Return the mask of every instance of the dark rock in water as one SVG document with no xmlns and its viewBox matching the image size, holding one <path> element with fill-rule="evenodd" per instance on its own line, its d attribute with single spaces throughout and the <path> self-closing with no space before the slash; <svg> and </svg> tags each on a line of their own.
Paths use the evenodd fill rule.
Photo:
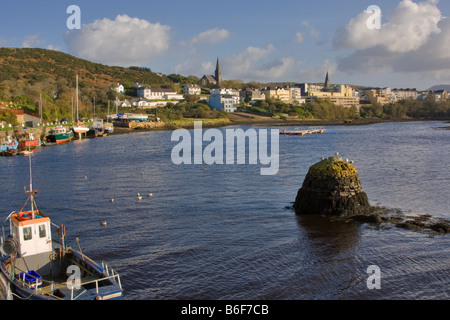
<svg viewBox="0 0 450 320">
<path fill-rule="evenodd" d="M 297 214 L 320 214 L 346 216 L 365 215 L 369 214 L 370 207 L 367 195 L 362 189 L 357 171 L 354 165 L 337 157 L 329 157 L 317 163 L 310 167 L 302 186 L 299 190 L 295 201 L 293 207 Z"/>
</svg>

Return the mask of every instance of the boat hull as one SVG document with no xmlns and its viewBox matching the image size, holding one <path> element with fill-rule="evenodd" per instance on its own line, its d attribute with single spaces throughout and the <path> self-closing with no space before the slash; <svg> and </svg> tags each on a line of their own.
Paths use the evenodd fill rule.
<svg viewBox="0 0 450 320">
<path fill-rule="evenodd" d="M 74 135 L 75 134 L 71 131 L 68 131 L 70 132 L 56 134 L 52 134 L 48 136 L 47 137 L 47 142 L 59 144 L 69 142 L 73 139 Z"/>
<path fill-rule="evenodd" d="M 28 140 L 20 143 L 19 144 L 18 148 L 21 149 L 36 148 L 38 144 L 38 140 Z"/>
</svg>

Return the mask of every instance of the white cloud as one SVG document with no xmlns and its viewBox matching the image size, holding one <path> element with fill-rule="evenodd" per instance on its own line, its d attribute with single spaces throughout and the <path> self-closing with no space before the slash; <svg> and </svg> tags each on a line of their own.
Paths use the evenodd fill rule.
<svg viewBox="0 0 450 320">
<path fill-rule="evenodd" d="M 371 30 L 365 25 L 370 14 L 363 12 L 353 19 L 344 27 L 337 30 L 333 41 L 335 49 L 354 49 L 350 55 L 339 59 L 339 69 L 344 71 L 351 72 L 379 73 L 392 71 L 405 73 L 420 72 L 426 72 L 428 76 L 436 78 L 443 75 L 443 70 L 450 71 L 450 54 L 448 49 L 450 45 L 450 20 L 442 16 L 435 0 L 430 0 L 417 3 L 410 0 L 402 0 L 396 9 L 386 14 L 383 11 L 383 19 L 387 21 L 382 24 L 379 30 Z"/>
<path fill-rule="evenodd" d="M 38 34 L 32 34 L 34 35 L 29 35 L 25 37 L 22 43 L 22 47 L 25 48 L 33 48 L 42 47 L 45 43 L 45 41 L 40 39 L 40 35 Z"/>
<path fill-rule="evenodd" d="M 318 38 L 320 34 L 309 22 L 310 21 L 303 21 L 301 25 L 308 29 L 310 36 L 314 38 Z"/>
<path fill-rule="evenodd" d="M 160 56 L 168 51 L 170 44 L 170 35 L 171 27 L 157 23 L 151 23 L 146 20 L 136 18 L 132 18 L 127 15 L 119 15 L 113 20 L 106 18 L 82 26 L 81 30 L 71 30 L 66 32 L 65 39 L 69 49 L 69 53 L 81 58 L 100 63 L 127 67 L 133 65 L 144 65 L 156 57 Z"/>
<path fill-rule="evenodd" d="M 263 60 L 268 58 L 269 54 L 275 51 L 275 47 L 270 43 L 266 48 L 252 47 L 253 46 L 248 47 L 243 51 L 237 54 L 227 57 L 224 61 L 222 70 L 232 79 L 253 80 L 261 81 L 268 80 L 274 80 L 284 74 L 292 64 L 292 59 L 288 58 L 269 60 Z"/>
<path fill-rule="evenodd" d="M 221 42 L 226 39 L 230 36 L 230 32 L 228 30 L 224 29 L 215 28 L 203 32 L 192 38 L 189 42 L 191 44 L 197 44 L 202 43 L 213 44 Z"/>
<path fill-rule="evenodd" d="M 296 35 L 295 39 L 295 43 L 299 44 L 303 43 L 304 39 L 304 37 L 302 33 L 301 32 L 297 32 Z"/>
<path fill-rule="evenodd" d="M 436 6 L 434 1 L 430 1 L 419 3 L 415 3 L 410 0 L 403 0 L 393 12 L 387 16 L 388 22 L 382 24 L 381 29 L 369 29 L 366 24 L 367 20 L 371 17 L 370 13 L 363 12 L 351 20 L 347 26 L 337 30 L 334 40 L 334 46 L 338 48 L 344 48 L 365 49 L 377 46 L 381 46 L 392 52 L 407 52 L 412 50 L 416 50 L 425 44 L 431 34 L 440 32 L 438 24 L 442 17 L 440 11 Z"/>
<path fill-rule="evenodd" d="M 327 72 L 328 72 L 331 78 L 331 82 L 333 82 L 333 79 L 337 72 L 337 64 L 332 62 L 326 59 L 321 65 L 317 66 L 309 66 L 305 68 L 299 68 L 298 73 L 299 82 L 320 82 L 324 80 Z"/>
</svg>

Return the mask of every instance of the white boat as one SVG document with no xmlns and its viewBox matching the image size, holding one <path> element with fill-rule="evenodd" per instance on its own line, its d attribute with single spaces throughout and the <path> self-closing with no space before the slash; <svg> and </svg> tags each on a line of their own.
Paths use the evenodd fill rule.
<svg viewBox="0 0 450 320">
<path fill-rule="evenodd" d="M 5 222 L 9 220 L 9 226 L 3 226 L 0 238 L 0 288 L 6 297 L 27 300 L 99 300 L 122 299 L 123 291 L 119 274 L 116 273 L 104 263 L 100 264 L 94 261 L 81 252 L 69 247 L 66 243 L 66 233 L 64 225 L 58 226 L 51 221 L 50 217 L 37 209 L 34 197 L 38 192 L 32 189 L 31 170 L 31 155 L 30 157 L 30 187 L 28 200 L 18 213 L 14 211 L 10 213 Z M 53 242 L 51 228 L 55 228 L 59 238 L 59 242 Z M 28 202 L 31 206 L 31 211 L 22 211 Z"/>
<path fill-rule="evenodd" d="M 73 130 L 74 132 L 79 134 L 83 134 L 89 131 L 89 127 L 85 126 L 84 123 L 80 122 L 78 122 L 76 127 L 75 125 L 73 128 Z"/>
</svg>

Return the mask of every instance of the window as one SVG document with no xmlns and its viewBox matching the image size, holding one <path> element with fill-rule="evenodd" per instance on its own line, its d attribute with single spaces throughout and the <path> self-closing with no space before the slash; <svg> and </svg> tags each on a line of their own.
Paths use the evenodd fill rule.
<svg viewBox="0 0 450 320">
<path fill-rule="evenodd" d="M 23 236 L 25 241 L 27 240 L 31 240 L 32 238 L 32 232 L 31 227 L 25 227 L 23 230 Z"/>
<path fill-rule="evenodd" d="M 39 237 L 41 238 L 45 238 L 46 236 L 46 228 L 45 224 L 41 224 L 40 226 L 39 224 Z"/>
</svg>

